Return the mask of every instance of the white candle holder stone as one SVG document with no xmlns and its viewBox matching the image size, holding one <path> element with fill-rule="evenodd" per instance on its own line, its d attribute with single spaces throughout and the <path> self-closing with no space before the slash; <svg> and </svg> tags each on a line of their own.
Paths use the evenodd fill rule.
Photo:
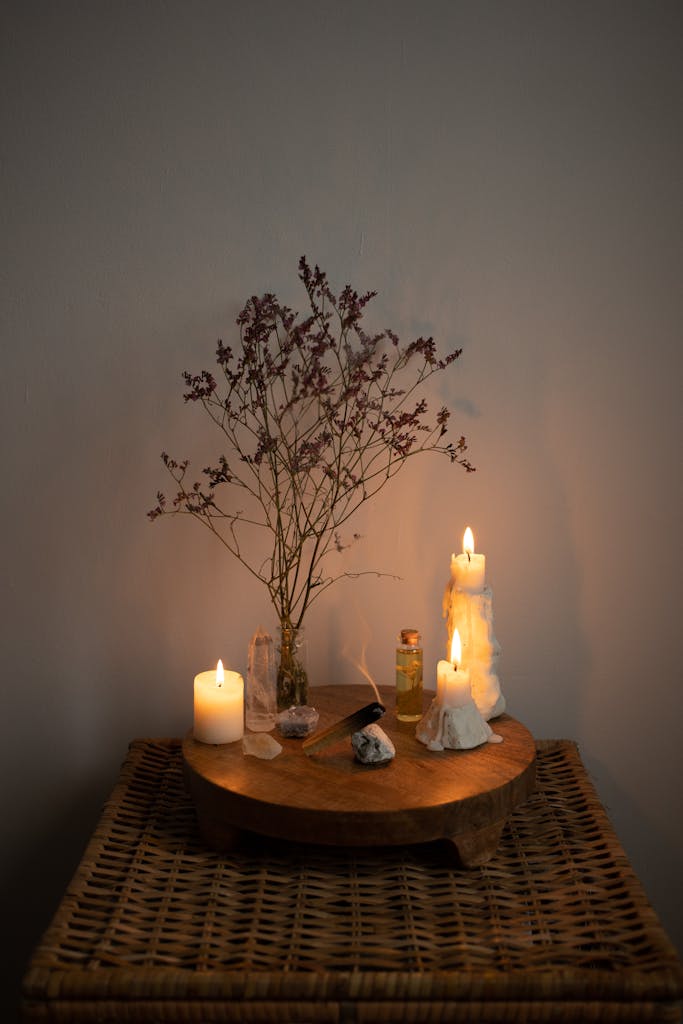
<svg viewBox="0 0 683 1024">
<path fill-rule="evenodd" d="M 438 751 L 446 749 L 471 749 L 488 742 L 494 743 L 501 742 L 503 738 L 495 733 L 484 719 L 472 698 L 459 706 L 446 706 L 435 698 L 416 728 L 416 738 L 431 750 Z"/>
</svg>

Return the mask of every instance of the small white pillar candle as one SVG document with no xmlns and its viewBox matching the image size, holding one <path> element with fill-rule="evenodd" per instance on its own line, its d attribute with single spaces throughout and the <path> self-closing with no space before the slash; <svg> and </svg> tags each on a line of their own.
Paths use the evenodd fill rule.
<svg viewBox="0 0 683 1024">
<path fill-rule="evenodd" d="M 453 636 L 451 646 L 451 661 L 440 660 L 437 665 L 437 685 L 436 702 L 444 708 L 461 707 L 467 704 L 472 698 L 469 672 L 458 668 L 461 655 L 461 645 L 459 633 L 456 628 Z"/>
<path fill-rule="evenodd" d="M 452 554 L 451 559 L 451 578 L 457 588 L 467 593 L 474 594 L 482 593 L 485 585 L 485 555 L 474 553 L 474 541 L 471 528 L 467 526 L 463 539 L 463 553 L 458 555 Z"/>
<path fill-rule="evenodd" d="M 242 675 L 233 671 L 224 672 L 222 663 L 219 659 L 216 670 L 201 672 L 194 677 L 194 723 L 193 734 L 195 739 L 208 744 L 224 744 L 233 742 L 242 738 L 244 731 L 244 685 Z"/>
</svg>

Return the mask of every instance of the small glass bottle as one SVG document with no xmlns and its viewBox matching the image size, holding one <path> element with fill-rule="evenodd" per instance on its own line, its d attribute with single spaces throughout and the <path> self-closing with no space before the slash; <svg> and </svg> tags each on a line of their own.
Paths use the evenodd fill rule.
<svg viewBox="0 0 683 1024">
<path fill-rule="evenodd" d="M 275 651 L 272 637 L 259 626 L 252 638 L 249 646 L 246 689 L 245 696 L 245 719 L 247 728 L 256 732 L 273 730 L 275 723 L 275 717 L 277 712 Z"/>
<path fill-rule="evenodd" d="M 405 722 L 415 722 L 423 718 L 423 652 L 419 631 L 412 629 L 402 629 L 400 635 L 400 642 L 396 650 L 396 711 L 398 720 Z"/>
</svg>

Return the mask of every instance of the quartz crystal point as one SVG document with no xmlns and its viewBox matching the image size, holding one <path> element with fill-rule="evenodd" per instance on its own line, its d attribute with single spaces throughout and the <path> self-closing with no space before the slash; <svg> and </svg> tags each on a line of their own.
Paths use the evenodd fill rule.
<svg viewBox="0 0 683 1024">
<path fill-rule="evenodd" d="M 274 646 L 272 638 L 260 625 L 251 639 L 248 652 L 248 663 L 245 696 L 245 720 L 247 728 L 253 731 L 269 731 L 274 728 L 277 710 L 276 687 L 276 670 Z"/>
</svg>

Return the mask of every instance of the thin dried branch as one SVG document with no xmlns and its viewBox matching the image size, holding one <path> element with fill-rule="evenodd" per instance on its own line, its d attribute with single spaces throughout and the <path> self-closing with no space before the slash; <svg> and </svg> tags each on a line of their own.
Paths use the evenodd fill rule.
<svg viewBox="0 0 683 1024">
<path fill-rule="evenodd" d="M 432 450 L 471 473 L 464 436 L 454 443 L 446 440 L 450 412 L 444 406 L 431 418 L 423 387 L 432 376 L 447 369 L 462 353 L 458 348 L 440 359 L 433 338 L 419 338 L 404 347 L 393 330 L 367 334 L 362 321 L 375 292 L 358 293 L 348 285 L 337 296 L 332 292 L 325 273 L 302 257 L 298 274 L 307 294 L 310 311 L 304 318 L 280 303 L 272 293 L 250 297 L 237 319 L 240 342 L 239 355 L 219 339 L 216 352 L 219 379 L 207 370 L 185 375 L 185 402 L 199 402 L 222 433 L 227 452 L 203 470 L 203 481 L 185 485 L 188 463 L 161 456 L 179 490 L 171 500 L 159 491 L 156 505 L 148 514 L 152 520 L 164 515 L 189 514 L 211 530 L 236 558 L 267 587 L 280 621 L 299 626 L 312 602 L 338 580 L 367 574 L 332 571 L 326 567 L 329 555 L 346 547 L 338 530 L 417 454 Z M 253 562 L 239 538 L 244 526 L 266 532 L 265 547 Z M 260 513 L 256 515 L 231 509 L 232 488 L 244 490 Z"/>
</svg>

